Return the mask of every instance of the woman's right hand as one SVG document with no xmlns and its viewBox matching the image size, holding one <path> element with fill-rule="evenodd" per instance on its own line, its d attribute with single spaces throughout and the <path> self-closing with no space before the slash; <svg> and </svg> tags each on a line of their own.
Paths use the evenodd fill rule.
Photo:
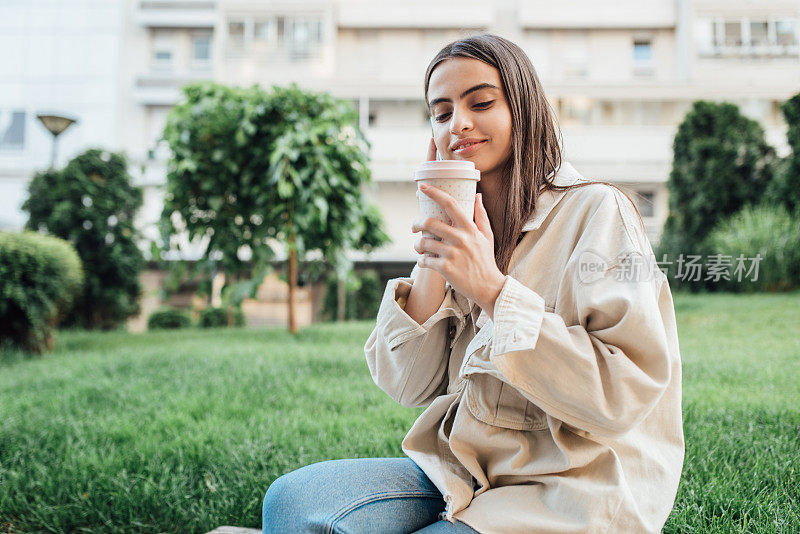
<svg viewBox="0 0 800 534">
<path fill-rule="evenodd" d="M 426 268 L 420 268 L 413 284 L 406 303 L 403 307 L 408 315 L 419 324 L 422 324 L 438 310 L 445 297 L 446 281 L 439 273 L 432 269 Z M 429 142 L 427 153 L 427 161 L 436 161 L 436 146 L 432 136 Z M 414 247 L 418 254 L 419 239 L 416 240 Z"/>
<path fill-rule="evenodd" d="M 435 138 L 431 137 L 429 142 L 426 161 L 434 161 L 437 159 L 436 156 L 437 149 L 435 143 L 434 139 Z"/>
<path fill-rule="evenodd" d="M 428 146 L 427 150 L 426 161 L 436 161 L 436 157 L 437 149 L 433 137 L 431 137 Z M 415 242 L 414 247 L 415 251 L 419 254 L 421 254 L 420 246 L 421 235 Z M 414 227 L 417 223 L 422 224 L 420 223 L 425 222 L 419 217 L 412 225 L 412 233 L 416 233 L 419 231 L 414 229 Z M 419 195 L 419 189 L 416 194 Z M 432 270 L 430 269 L 423 269 L 426 270 Z"/>
</svg>

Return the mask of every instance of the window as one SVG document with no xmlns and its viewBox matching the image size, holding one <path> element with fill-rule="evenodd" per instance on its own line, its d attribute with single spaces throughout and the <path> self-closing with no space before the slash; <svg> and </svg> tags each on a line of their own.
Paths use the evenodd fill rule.
<svg viewBox="0 0 800 534">
<path fill-rule="evenodd" d="M 695 25 L 695 37 L 699 54 L 720 56 L 765 55 L 773 56 L 796 55 L 800 52 L 798 45 L 797 19 L 780 19 L 752 20 L 745 18 L 738 20 L 726 20 L 719 18 L 714 20 L 708 19 L 699 19 Z"/>
<path fill-rule="evenodd" d="M 639 191 L 635 196 L 636 202 L 636 206 L 642 217 L 654 217 L 654 199 L 655 197 L 654 192 L 648 191 Z"/>
<path fill-rule="evenodd" d="M 756 47 L 765 47 L 769 45 L 768 24 L 766 21 L 759 21 L 757 22 L 750 22 L 750 45 Z"/>
<path fill-rule="evenodd" d="M 654 70 L 653 65 L 653 57 L 651 40 L 648 38 L 635 38 L 633 44 L 633 66 L 635 75 L 652 75 Z"/>
<path fill-rule="evenodd" d="M 155 49 L 153 56 L 153 68 L 159 70 L 167 70 L 171 69 L 172 65 L 172 51 L 163 49 Z"/>
<path fill-rule="evenodd" d="M 574 32 L 570 32 L 565 38 L 563 44 L 562 58 L 563 62 L 563 73 L 565 78 L 574 79 L 585 78 L 588 73 L 588 39 L 586 33 Z"/>
<path fill-rule="evenodd" d="M 558 100 L 557 112 L 559 121 L 561 124 L 570 126 L 575 125 L 581 125 L 590 124 L 591 120 L 591 113 L 593 105 L 593 101 L 588 98 L 579 96 L 564 98 Z"/>
<path fill-rule="evenodd" d="M 322 42 L 321 29 L 321 21 L 312 19 L 292 19 L 289 28 L 290 32 L 288 41 L 290 46 L 291 54 L 290 58 L 297 59 L 309 57 L 314 49 Z"/>
<path fill-rule="evenodd" d="M 634 42 L 634 46 L 633 50 L 635 62 L 648 62 L 652 61 L 652 52 L 651 41 L 646 41 L 640 40 Z"/>
<path fill-rule="evenodd" d="M 196 64 L 205 64 L 210 62 L 211 58 L 211 37 L 206 35 L 201 36 L 193 36 L 193 62 Z"/>
<path fill-rule="evenodd" d="M 723 21 L 715 21 L 713 24 L 713 43 L 714 47 L 722 47 L 725 43 L 725 27 Z"/>
<path fill-rule="evenodd" d="M 776 44 L 782 46 L 795 46 L 798 44 L 797 37 L 797 20 L 778 20 L 776 23 Z"/>
<path fill-rule="evenodd" d="M 157 31 L 153 34 L 152 49 L 152 68 L 155 70 L 167 71 L 172 69 L 173 65 L 174 35 L 171 31 Z"/>
<path fill-rule="evenodd" d="M 743 43 L 742 38 L 742 26 L 741 21 L 726 21 L 724 24 L 724 45 L 730 47 L 741 47 Z"/>
<path fill-rule="evenodd" d="M 270 42 L 275 41 L 276 33 L 276 22 L 273 18 L 268 20 L 256 20 L 254 24 L 254 39 L 258 41 L 263 41 Z"/>
<path fill-rule="evenodd" d="M 311 15 L 297 17 L 282 15 L 263 16 L 232 19 L 228 21 L 228 36 L 227 51 L 233 51 L 234 56 L 240 57 L 242 52 L 262 57 L 267 60 L 298 60 L 307 59 L 318 55 L 323 41 L 323 18 Z"/>
<path fill-rule="evenodd" d="M 0 150 L 8 150 L 19 151 L 24 149 L 25 125 L 25 111 L 0 111 Z"/>
<path fill-rule="evenodd" d="M 228 25 L 228 35 L 231 40 L 240 44 L 244 42 L 245 34 L 244 22 L 240 21 L 230 21 Z"/>
</svg>

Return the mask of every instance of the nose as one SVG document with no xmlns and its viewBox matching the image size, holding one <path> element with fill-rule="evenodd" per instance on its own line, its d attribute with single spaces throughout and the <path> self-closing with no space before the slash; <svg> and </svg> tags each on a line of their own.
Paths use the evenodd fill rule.
<svg viewBox="0 0 800 534">
<path fill-rule="evenodd" d="M 461 132 L 469 130 L 472 128 L 472 120 L 468 111 L 461 109 L 454 109 L 452 113 L 450 124 L 450 133 L 457 135 Z"/>
</svg>

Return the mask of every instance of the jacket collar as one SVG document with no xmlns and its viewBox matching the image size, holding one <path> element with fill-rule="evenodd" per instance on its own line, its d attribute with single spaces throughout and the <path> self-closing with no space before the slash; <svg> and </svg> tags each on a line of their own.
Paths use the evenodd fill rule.
<svg viewBox="0 0 800 534">
<path fill-rule="evenodd" d="M 533 217 L 523 226 L 522 232 L 538 229 L 552 210 L 565 195 L 566 191 L 543 190 L 540 194 Z M 587 181 L 569 162 L 563 161 L 561 166 L 553 181 L 556 186 L 570 186 L 582 181 Z M 456 301 L 465 313 L 472 314 L 477 328 L 482 328 L 489 320 L 488 315 L 482 310 L 475 319 L 477 304 L 467 297 L 455 292 Z M 449 291 L 449 281 L 446 285 Z M 548 177 L 552 176 L 552 172 Z"/>
<path fill-rule="evenodd" d="M 537 200 L 537 205 L 531 219 L 523 226 L 522 231 L 525 232 L 538 229 L 555 206 L 562 198 L 567 191 L 542 190 Z M 560 186 L 570 186 L 575 184 L 580 181 L 586 181 L 569 162 L 563 161 L 561 166 L 553 181 L 554 184 Z"/>
</svg>

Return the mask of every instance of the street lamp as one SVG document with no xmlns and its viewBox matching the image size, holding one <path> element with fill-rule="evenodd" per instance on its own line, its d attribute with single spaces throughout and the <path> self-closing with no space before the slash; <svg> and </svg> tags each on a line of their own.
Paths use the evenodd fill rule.
<svg viewBox="0 0 800 534">
<path fill-rule="evenodd" d="M 51 169 L 55 167 L 56 155 L 57 137 L 75 122 L 77 121 L 70 118 L 54 115 L 48 115 L 40 114 L 36 116 L 45 127 L 53 136 L 51 160 Z"/>
</svg>

